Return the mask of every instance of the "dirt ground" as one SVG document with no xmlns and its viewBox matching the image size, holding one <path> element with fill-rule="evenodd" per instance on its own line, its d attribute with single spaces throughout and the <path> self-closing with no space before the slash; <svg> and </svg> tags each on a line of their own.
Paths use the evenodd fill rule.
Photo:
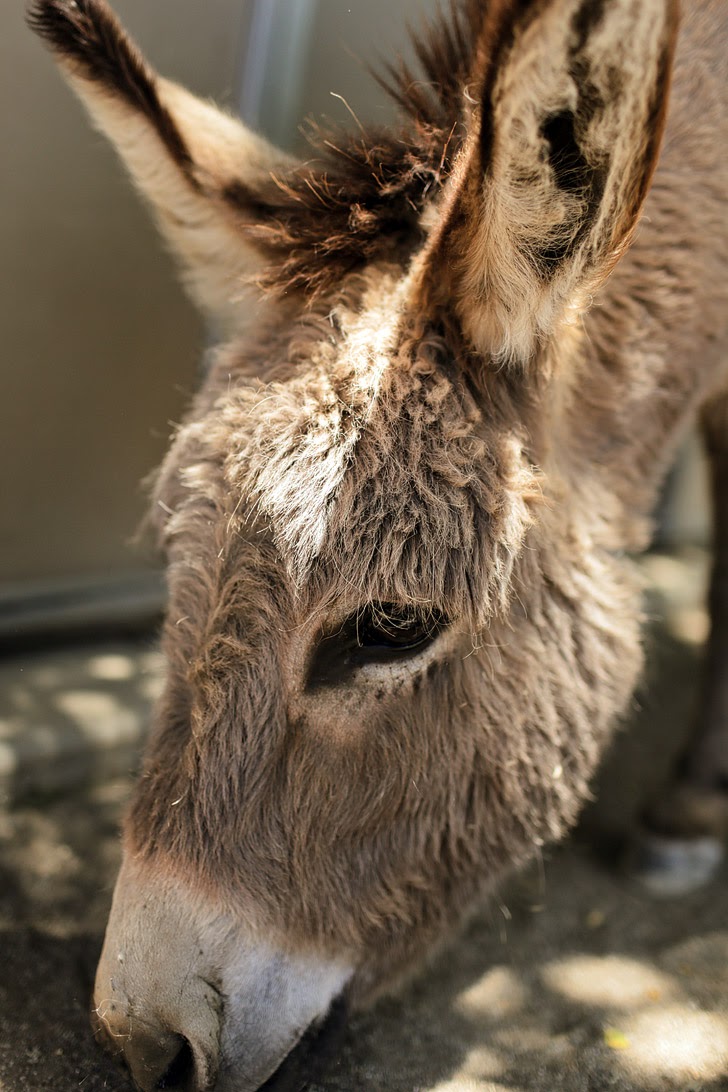
<svg viewBox="0 0 728 1092">
<path fill-rule="evenodd" d="M 728 869 L 704 891 L 678 901 L 653 901 L 620 865 L 618 851 L 644 798 L 658 784 L 689 722 L 695 694 L 701 618 L 684 610 L 656 630 L 654 662 L 636 706 L 634 730 L 621 735 L 600 776 L 599 803 L 590 807 L 576 836 L 512 882 L 476 915 L 462 936 L 437 957 L 398 998 L 386 1001 L 351 1024 L 337 1062 L 311 1087 L 313 1092 L 714 1092 L 728 1089 Z M 131 782 L 125 777 L 93 786 L 71 798 L 28 802 L 0 815 L 0 1092 L 122 1092 L 130 1087 L 125 1073 L 96 1049 L 87 1026 L 88 998 L 118 860 L 117 821 Z"/>
</svg>

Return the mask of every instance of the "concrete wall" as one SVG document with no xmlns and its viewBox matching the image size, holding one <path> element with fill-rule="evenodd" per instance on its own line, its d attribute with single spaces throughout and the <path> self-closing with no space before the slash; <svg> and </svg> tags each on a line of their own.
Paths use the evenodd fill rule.
<svg viewBox="0 0 728 1092">
<path fill-rule="evenodd" d="M 381 69 L 399 53 L 411 59 L 407 26 L 417 27 L 438 8 L 437 0 L 319 0 L 315 30 L 311 38 L 301 97 L 305 114 L 325 115 L 352 127 L 355 123 L 345 105 L 332 92 L 342 96 L 353 113 L 362 120 L 387 124 L 395 114 L 391 103 L 366 69 L 367 62 Z"/>
<path fill-rule="evenodd" d="M 0 176 L 0 319 L 3 351 L 0 366 L 0 584 L 115 573 L 141 564 L 128 545 L 145 506 L 138 482 L 156 465 L 165 447 L 172 420 L 178 419 L 195 384 L 204 330 L 178 288 L 171 263 L 158 242 L 152 226 L 104 139 L 91 129 L 80 106 L 62 82 L 46 50 L 25 25 L 22 0 L 6 0 L 0 7 L 0 128 L 3 152 Z M 117 0 L 114 6 L 157 67 L 202 92 L 235 102 L 239 48 L 247 10 L 237 0 Z"/>
</svg>

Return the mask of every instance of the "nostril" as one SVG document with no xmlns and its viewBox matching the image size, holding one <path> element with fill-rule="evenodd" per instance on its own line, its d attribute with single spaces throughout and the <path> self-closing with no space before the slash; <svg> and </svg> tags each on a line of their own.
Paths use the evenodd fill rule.
<svg viewBox="0 0 728 1092">
<path fill-rule="evenodd" d="M 216 1070 L 213 1058 L 209 1058 L 186 1037 L 158 1027 L 153 1029 L 140 1023 L 129 1027 L 122 1047 L 125 1061 L 139 1092 L 209 1092 L 215 1082 Z"/>
<path fill-rule="evenodd" d="M 179 1050 L 155 1086 L 155 1092 L 162 1092 L 162 1090 L 170 1090 L 170 1092 L 196 1092 L 198 1086 L 195 1082 L 196 1072 L 196 1064 L 192 1049 L 188 1041 L 184 1037 L 179 1037 L 181 1043 Z"/>
</svg>

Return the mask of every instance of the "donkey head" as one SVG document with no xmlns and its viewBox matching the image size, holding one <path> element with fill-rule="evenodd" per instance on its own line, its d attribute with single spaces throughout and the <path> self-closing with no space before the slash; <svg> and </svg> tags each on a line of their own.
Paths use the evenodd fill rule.
<svg viewBox="0 0 728 1092">
<path fill-rule="evenodd" d="M 227 339 L 156 480 L 154 517 L 169 563 L 169 608 L 164 635 L 169 675 L 124 833 L 124 857 L 96 983 L 97 1030 L 122 1049 L 141 1089 L 256 1090 L 337 1000 L 362 1004 L 411 967 L 487 886 L 573 822 L 612 721 L 628 700 L 640 662 L 634 590 L 616 554 L 631 533 L 618 491 L 584 455 L 582 314 L 631 238 L 655 166 L 677 21 L 671 0 L 483 0 L 460 4 L 416 43 L 425 78 L 392 68 L 388 84 L 405 117 L 396 133 L 320 134 L 315 163 L 291 161 L 218 110 L 151 73 L 102 0 L 38 0 L 31 16 L 97 123 L 115 142 L 182 263 L 189 288 Z"/>
</svg>

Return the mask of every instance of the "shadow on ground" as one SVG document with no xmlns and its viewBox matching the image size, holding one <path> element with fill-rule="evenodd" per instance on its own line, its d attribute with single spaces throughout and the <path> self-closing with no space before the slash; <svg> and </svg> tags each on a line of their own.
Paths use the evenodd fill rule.
<svg viewBox="0 0 728 1092">
<path fill-rule="evenodd" d="M 654 903 L 628 880 L 594 859 L 588 847 L 574 843 L 512 881 L 470 924 L 461 937 L 420 974 L 401 996 L 358 1018 L 347 1033 L 338 1062 L 315 1083 L 315 1092 L 502 1092 L 596 1092 L 609 1089 L 624 1092 L 717 1092 L 728 1087 L 728 876 L 723 875 L 711 889 L 676 903 Z M 97 1092 L 129 1089 L 124 1073 L 94 1046 L 88 1024 L 88 1000 L 117 858 L 116 817 L 129 783 L 119 781 L 76 800 L 47 804 L 41 816 L 33 807 L 18 810 L 4 820 L 0 889 L 0 1089 L 4 1092 Z"/>
<path fill-rule="evenodd" d="M 127 791 L 127 782 L 117 782 L 84 794 L 72 801 L 44 802 L 42 807 L 28 806 L 0 816 L 0 1091 L 5 1092 L 70 1092 L 79 1088 L 85 1092 L 129 1092 L 129 1083 L 124 1074 L 97 1050 L 91 1035 L 88 1018 L 89 997 L 118 858 L 118 824 L 120 804 Z"/>
<path fill-rule="evenodd" d="M 648 684 L 636 701 L 637 722 L 632 732 L 621 734 L 600 775 L 600 801 L 589 808 L 576 838 L 510 882 L 398 997 L 357 1018 L 347 1033 L 337 1063 L 316 1079 L 311 1092 L 711 1092 L 728 1090 L 728 874 L 725 870 L 709 889 L 677 902 L 654 902 L 611 860 L 599 856 L 594 847 L 618 846 L 631 829 L 644 799 L 659 787 L 692 719 L 698 679 L 697 636 L 678 615 L 655 631 Z M 122 1070 L 96 1049 L 87 1024 L 88 997 L 118 861 L 117 822 L 131 783 L 123 777 L 69 797 L 0 813 L 0 1092 L 122 1092 L 130 1087 Z"/>
<path fill-rule="evenodd" d="M 17 802 L 32 792 L 55 793 L 77 784 L 97 783 L 126 772 L 135 764 L 144 734 L 149 707 L 160 691 L 164 665 L 155 641 L 148 635 L 140 638 L 67 646 L 45 652 L 28 651 L 0 661 L 0 807 Z"/>
<path fill-rule="evenodd" d="M 591 862 L 586 853 L 574 847 L 558 852 L 545 867 L 545 892 L 521 879 L 500 903 L 474 921 L 463 937 L 397 1000 L 385 1003 L 350 1030 L 340 1066 L 316 1086 L 318 1092 L 350 1092 L 354 1089 L 433 1090 L 440 1092 L 520 1092 L 597 1092 L 608 1089 L 635 1092 L 713 1092 L 728 1088 L 728 987 L 724 970 L 728 964 L 728 882 L 724 876 L 717 899 L 714 892 L 684 901 L 679 907 L 657 907 L 626 882 Z"/>
</svg>

